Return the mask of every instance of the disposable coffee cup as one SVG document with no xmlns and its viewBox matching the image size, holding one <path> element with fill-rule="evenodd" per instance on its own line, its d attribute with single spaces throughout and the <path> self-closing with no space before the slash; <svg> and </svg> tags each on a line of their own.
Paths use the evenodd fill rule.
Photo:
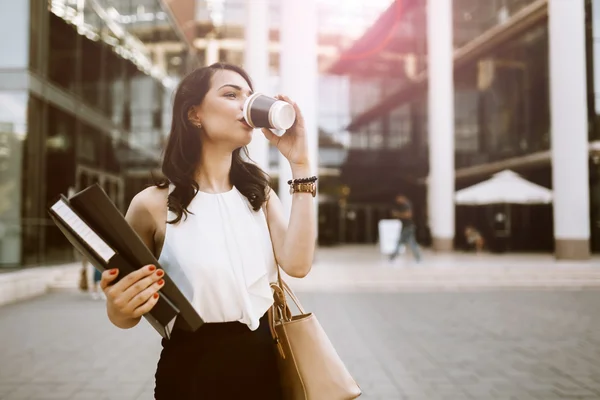
<svg viewBox="0 0 600 400">
<path fill-rule="evenodd" d="M 294 123 L 296 118 L 296 114 L 293 106 L 287 102 L 259 93 L 255 93 L 246 100 L 243 109 L 243 115 L 246 122 L 253 128 L 267 128 L 281 132 L 290 128 Z"/>
</svg>

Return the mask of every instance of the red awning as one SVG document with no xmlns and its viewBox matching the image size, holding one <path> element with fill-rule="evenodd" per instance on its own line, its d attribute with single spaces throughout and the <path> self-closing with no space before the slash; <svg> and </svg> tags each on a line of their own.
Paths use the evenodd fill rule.
<svg viewBox="0 0 600 400">
<path fill-rule="evenodd" d="M 413 51 L 415 41 L 413 36 L 400 31 L 399 26 L 404 14 L 416 4 L 416 0 L 395 0 L 388 8 L 373 24 L 362 37 L 355 41 L 352 46 L 344 51 L 335 63 L 327 69 L 327 73 L 338 75 L 352 75 L 377 74 L 389 70 L 386 66 L 397 64 L 397 60 L 394 56 L 395 53 L 401 53 Z"/>
</svg>

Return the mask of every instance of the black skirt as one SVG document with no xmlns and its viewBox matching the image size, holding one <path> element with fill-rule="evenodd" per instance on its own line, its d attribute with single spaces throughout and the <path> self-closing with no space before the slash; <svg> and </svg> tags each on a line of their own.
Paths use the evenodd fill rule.
<svg viewBox="0 0 600 400">
<path fill-rule="evenodd" d="M 265 314 L 260 321 L 260 326 L 256 331 L 252 331 L 244 324 L 238 322 L 216 323 L 206 323 L 197 331 L 193 333 L 176 330 L 172 333 L 171 339 L 162 341 L 163 347 L 155 376 L 155 400 L 204 400 L 251 399 L 278 400 L 282 399 L 276 355 L 276 349 L 269 329 L 268 320 Z"/>
</svg>

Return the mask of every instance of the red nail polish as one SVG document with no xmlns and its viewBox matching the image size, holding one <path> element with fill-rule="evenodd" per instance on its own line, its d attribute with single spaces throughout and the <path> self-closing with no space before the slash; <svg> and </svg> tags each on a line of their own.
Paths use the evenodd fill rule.
<svg viewBox="0 0 600 400">
<path fill-rule="evenodd" d="M 161 277 L 162 276 L 164 275 L 164 271 L 160 270 L 157 271 L 157 276 Z"/>
<path fill-rule="evenodd" d="M 110 275 L 113 275 L 117 274 L 118 270 L 116 269 L 117 268 L 110 270 Z"/>
<path fill-rule="evenodd" d="M 158 292 L 157 294 L 156 292 L 153 296 L 154 299 L 157 299 L 159 296 Z"/>
<path fill-rule="evenodd" d="M 162 279 L 158 281 L 159 286 L 160 285 L 163 285 L 164 284 L 164 280 Z"/>
<path fill-rule="evenodd" d="M 153 271 L 157 268 L 153 265 L 149 266 L 149 271 Z"/>
</svg>

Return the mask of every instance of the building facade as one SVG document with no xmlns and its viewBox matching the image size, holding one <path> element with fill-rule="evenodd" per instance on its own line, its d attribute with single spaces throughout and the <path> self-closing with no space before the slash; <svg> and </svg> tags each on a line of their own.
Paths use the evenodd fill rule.
<svg viewBox="0 0 600 400">
<path fill-rule="evenodd" d="M 131 197 L 147 179 L 147 172 L 138 180 L 138 173 L 157 166 L 161 148 L 170 123 L 170 97 L 179 76 L 195 63 L 184 34 L 180 31 L 171 10 L 158 0 L 130 1 L 95 0 L 91 1 L 53 0 L 45 1 L 15 1 L 1 0 L 0 5 L 0 45 L 3 55 L 0 60 L 0 266 L 7 267 L 65 262 L 74 259 L 73 248 L 48 217 L 47 207 L 60 196 L 98 182 L 123 212 Z M 152 51 L 152 45 L 162 41 L 179 42 L 183 45 L 176 53 L 162 54 Z"/>
<path fill-rule="evenodd" d="M 435 240 L 430 213 L 440 196 L 432 194 L 432 169 L 440 154 L 454 165 L 450 178 L 453 191 L 479 182 L 504 169 L 511 169 L 532 182 L 554 189 L 555 205 L 511 206 L 511 235 L 509 239 L 499 238 L 494 218 L 505 206 L 468 207 L 458 206 L 444 193 L 441 205 L 449 203 L 456 218 L 445 220 L 453 226 L 450 238 L 454 248 L 465 245 L 463 232 L 466 225 L 475 225 L 486 237 L 492 249 L 570 253 L 566 258 L 585 258 L 586 251 L 600 252 L 600 127 L 598 122 L 599 52 L 596 38 L 600 36 L 600 1 L 522 0 L 495 2 L 468 0 L 406 0 L 394 2 L 374 23 L 369 30 L 348 49 L 331 68 L 331 72 L 349 76 L 352 83 L 352 121 L 348 127 L 352 136 L 347 162 L 342 169 L 342 179 L 350 188 L 349 205 L 362 210 L 369 206 L 390 204 L 395 194 L 405 192 L 413 201 L 421 242 L 428 244 Z M 430 65 L 435 42 L 441 36 L 449 39 L 448 73 L 452 74 L 452 92 L 446 106 L 452 109 L 453 126 L 449 127 L 453 152 L 439 151 L 440 132 L 432 132 L 431 111 L 438 113 L 431 103 L 438 96 L 446 96 L 445 90 L 435 92 L 442 86 L 431 79 L 440 63 Z M 427 13 L 428 2 L 432 6 L 450 3 L 449 32 L 430 36 L 443 22 L 427 27 L 436 16 Z M 572 198 L 570 192 L 581 193 L 583 208 Z M 586 108 L 588 114 L 572 115 Z M 570 46 L 559 38 L 569 37 Z M 575 163 L 579 169 L 568 170 Z"/>
<path fill-rule="evenodd" d="M 70 0 L 18 1 L 0 0 L 0 48 L 4 54 L 0 62 L 0 267 L 43 265 L 71 261 L 76 257 L 70 245 L 48 217 L 47 208 L 59 195 L 78 190 L 96 182 L 101 184 L 121 210 L 125 211 L 132 197 L 152 181 L 152 173 L 158 176 L 162 146 L 169 130 L 172 92 L 180 77 L 194 68 L 220 61 L 246 66 L 250 52 L 247 8 L 258 6 L 253 0 Z M 301 92 L 310 85 L 317 87 L 301 103 L 309 104 L 314 125 L 313 145 L 319 148 L 315 163 L 319 177 L 319 241 L 332 244 L 349 235 L 338 208 L 346 203 L 347 187 L 340 184 L 340 166 L 346 155 L 347 132 L 340 128 L 351 122 L 348 78 L 323 73 L 337 58 L 341 48 L 351 43 L 389 0 L 375 0 L 366 5 L 350 3 L 341 8 L 336 0 L 315 0 L 313 9 L 318 20 L 314 67 L 310 75 L 296 80 L 295 61 L 295 45 L 286 45 L 290 39 L 308 43 L 291 35 L 296 29 L 287 25 L 287 37 L 282 30 L 282 15 L 291 15 L 292 6 L 285 0 L 269 0 L 266 13 L 266 51 L 254 49 L 254 54 L 267 57 L 266 80 L 259 87 L 269 93 L 278 93 L 292 83 L 305 82 L 295 88 Z M 265 162 L 275 188 L 287 178 L 280 172 L 285 168 L 275 148 L 266 148 Z M 282 61 L 284 57 L 290 67 L 284 75 Z"/>
</svg>

